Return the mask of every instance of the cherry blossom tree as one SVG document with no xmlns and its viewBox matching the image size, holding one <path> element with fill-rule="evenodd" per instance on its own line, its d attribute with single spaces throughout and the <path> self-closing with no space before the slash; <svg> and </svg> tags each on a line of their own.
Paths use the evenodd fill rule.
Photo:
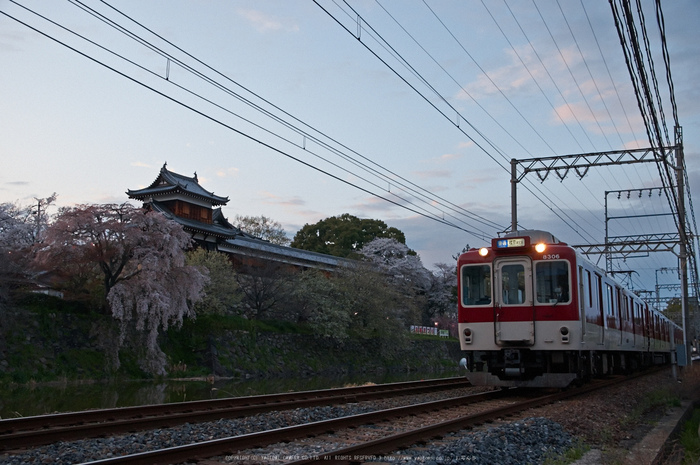
<svg viewBox="0 0 700 465">
<path fill-rule="evenodd" d="M 10 290 L 25 284 L 29 281 L 31 274 L 30 263 L 32 251 L 32 247 L 40 238 L 49 218 L 47 209 L 56 199 L 55 193 L 48 197 L 40 199 L 36 198 L 36 203 L 31 205 L 23 206 L 18 203 L 0 203 L 0 300 L 6 300 L 9 296 Z"/>
<path fill-rule="evenodd" d="M 74 271 L 99 278 L 103 285 L 105 306 L 120 325 L 120 346 L 128 339 L 144 350 L 139 362 L 143 369 L 155 375 L 165 374 L 166 357 L 157 344 L 158 332 L 174 325 L 180 325 L 185 317 L 194 316 L 193 305 L 203 297 L 203 290 L 208 278 L 199 268 L 185 265 L 185 250 L 191 246 L 191 238 L 177 223 L 156 212 L 149 212 L 126 203 L 125 204 L 83 205 L 61 209 L 55 221 L 48 229 L 38 258 L 44 266 L 69 275 Z M 118 356 L 113 361 L 118 368 Z"/>
<path fill-rule="evenodd" d="M 402 243 L 390 238 L 377 238 L 363 246 L 360 252 L 365 258 L 388 276 L 390 282 L 404 298 L 405 315 L 414 324 L 420 322 L 427 325 L 433 316 L 448 304 L 445 302 L 447 290 L 439 278 L 424 267 L 419 256 Z M 441 293 L 439 297 L 433 293 Z M 439 304 L 439 309 L 433 307 Z"/>
<path fill-rule="evenodd" d="M 12 203 L 2 203 L 0 209 L 0 302 L 9 299 L 10 290 L 26 279 L 26 275 L 23 271 L 23 266 L 26 248 L 32 243 L 31 236 L 31 225 L 25 221 L 26 215 L 22 212 L 22 208 Z"/>
<path fill-rule="evenodd" d="M 456 265 L 451 265 L 444 263 L 436 263 L 431 278 L 431 284 L 428 293 L 428 305 L 424 314 L 424 319 L 423 324 L 429 324 L 433 321 L 439 319 L 445 321 L 452 320 L 456 320 L 457 306 L 457 282 Z"/>
<path fill-rule="evenodd" d="M 390 276 L 395 283 L 400 286 L 410 286 L 419 292 L 424 292 L 430 287 L 431 275 L 429 271 L 423 266 L 419 256 L 414 253 L 404 244 L 392 238 L 377 238 L 364 245 L 359 253 Z"/>
<path fill-rule="evenodd" d="M 451 265 L 444 263 L 436 263 L 432 275 L 430 291 L 430 300 L 436 314 L 456 314 L 457 304 L 457 282 L 456 265 Z"/>
</svg>

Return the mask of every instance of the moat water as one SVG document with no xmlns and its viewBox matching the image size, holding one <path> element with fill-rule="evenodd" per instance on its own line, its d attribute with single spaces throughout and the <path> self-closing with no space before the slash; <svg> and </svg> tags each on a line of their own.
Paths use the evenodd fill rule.
<svg viewBox="0 0 700 465">
<path fill-rule="evenodd" d="M 4 386 L 0 385 L 0 418 L 4 419 L 83 410 L 181 402 L 229 397 L 237 397 L 295 391 L 303 391 L 332 388 L 372 383 L 376 384 L 460 376 L 460 371 L 451 370 L 438 373 L 419 373 L 415 372 L 401 374 L 371 373 L 340 378 L 315 377 L 303 379 L 290 379 L 218 380 L 214 382 L 203 380 L 126 381 L 96 382 L 74 382 Z"/>
</svg>

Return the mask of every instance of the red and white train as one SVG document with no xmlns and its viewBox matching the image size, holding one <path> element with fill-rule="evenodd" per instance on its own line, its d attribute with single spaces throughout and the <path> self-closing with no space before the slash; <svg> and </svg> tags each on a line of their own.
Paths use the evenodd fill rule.
<svg viewBox="0 0 700 465">
<path fill-rule="evenodd" d="M 573 382 L 581 382 L 593 376 L 626 372 L 650 365 L 670 363 L 675 355 L 675 346 L 682 344 L 682 330 L 662 314 L 653 310 L 635 294 L 625 289 L 567 244 L 559 241 L 546 231 L 524 230 L 510 233 L 503 238 L 492 239 L 491 247 L 469 250 L 458 258 L 458 323 L 461 348 L 467 354 L 461 363 L 468 370 L 467 377 L 473 385 L 549 387 L 564 387 Z"/>
</svg>

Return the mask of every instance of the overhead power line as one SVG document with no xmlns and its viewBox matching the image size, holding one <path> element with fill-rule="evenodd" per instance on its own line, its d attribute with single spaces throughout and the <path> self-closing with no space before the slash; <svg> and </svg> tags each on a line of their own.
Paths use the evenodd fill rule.
<svg viewBox="0 0 700 465">
<path fill-rule="evenodd" d="M 338 2 L 334 2 L 349 19 L 357 22 L 357 30 L 348 26 L 329 10 L 320 4 L 317 0 L 313 2 L 346 31 L 358 40 L 360 44 L 379 60 L 434 109 L 471 141 L 480 150 L 495 162 L 505 171 L 510 173 L 510 158 L 464 116 L 417 70 L 365 19 L 350 5 L 344 0 L 345 8 L 339 7 Z M 572 227 L 578 235 L 587 234 L 586 229 L 577 224 L 570 214 L 541 192 L 538 187 L 527 180 L 530 185 L 522 186 L 526 189 L 556 216 Z M 427 89 L 427 93 L 423 92 L 368 44 L 368 41 L 363 38 L 362 33 L 373 39 L 396 60 Z M 439 107 L 429 96 L 435 95 L 445 108 Z M 475 134 L 470 134 L 460 123 L 465 123 Z M 484 143 L 478 142 L 477 137 L 483 139 Z"/>
<path fill-rule="evenodd" d="M 288 120 L 273 113 L 183 62 L 117 22 L 108 18 L 77 0 L 73 4 L 140 43 L 167 60 L 168 65 L 173 64 L 185 69 L 216 88 L 240 100 L 278 123 L 302 136 L 300 141 L 296 142 L 230 111 L 222 105 L 174 82 L 169 74 L 163 76 L 103 46 L 12 0 L 12 3 L 89 43 L 96 46 L 168 83 L 252 125 L 333 166 L 366 182 L 375 188 L 383 189 L 384 195 L 335 175 L 280 148 L 272 145 L 176 98 L 120 70 L 28 23 L 3 11 L 4 15 L 87 58 L 166 98 L 219 124 L 319 172 L 411 212 L 461 230 L 478 237 L 490 237 L 494 233 L 481 230 L 474 222 L 497 230 L 503 227 L 485 218 L 458 206 L 422 188 L 343 145 L 252 92 L 158 35 L 159 38 L 194 60 L 248 92 L 261 101 L 287 116 Z M 307 141 L 316 143 L 322 148 L 342 158 L 365 172 L 382 179 L 384 186 L 321 156 L 307 147 Z M 153 31 L 119 12 L 124 16 L 156 36 Z M 350 154 L 357 155 L 368 163 L 357 160 Z M 400 195 L 408 193 L 412 198 Z M 371 164 L 384 171 L 372 168 Z M 103 2 L 115 11 L 114 7 Z"/>
</svg>

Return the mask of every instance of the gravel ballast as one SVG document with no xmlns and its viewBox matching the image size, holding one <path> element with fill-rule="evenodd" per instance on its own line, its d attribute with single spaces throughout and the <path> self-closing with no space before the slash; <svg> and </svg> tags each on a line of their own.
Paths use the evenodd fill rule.
<svg viewBox="0 0 700 465">
<path fill-rule="evenodd" d="M 464 463 L 469 464 L 539 464 L 547 458 L 561 454 L 580 442 L 586 443 L 589 447 L 606 449 L 610 461 L 600 463 L 613 463 L 620 458 L 610 454 L 616 451 L 623 453 L 630 444 L 640 440 L 651 427 L 649 416 L 658 415 L 663 406 L 650 404 L 648 408 L 643 407 L 651 393 L 662 391 L 681 397 L 697 393 L 697 383 L 686 382 L 680 383 L 666 372 L 638 379 L 607 391 L 603 395 L 589 394 L 572 400 L 542 407 L 526 412 L 522 416 L 499 424 L 458 432 L 419 446 L 412 447 L 379 459 L 393 463 L 426 464 Z M 111 437 L 59 443 L 13 454 L 9 452 L 0 455 L 0 464 L 72 464 L 186 444 L 349 415 L 364 413 L 389 406 L 378 403 L 370 402 L 340 406 L 307 408 L 257 415 L 245 418 L 185 425 Z M 288 444 L 274 456 L 281 460 L 256 460 L 253 455 L 246 460 L 222 457 L 224 463 L 259 463 L 284 462 L 284 456 L 313 456 L 323 451 Z M 435 393 L 419 397 L 424 402 L 444 397 L 447 393 Z"/>
</svg>

